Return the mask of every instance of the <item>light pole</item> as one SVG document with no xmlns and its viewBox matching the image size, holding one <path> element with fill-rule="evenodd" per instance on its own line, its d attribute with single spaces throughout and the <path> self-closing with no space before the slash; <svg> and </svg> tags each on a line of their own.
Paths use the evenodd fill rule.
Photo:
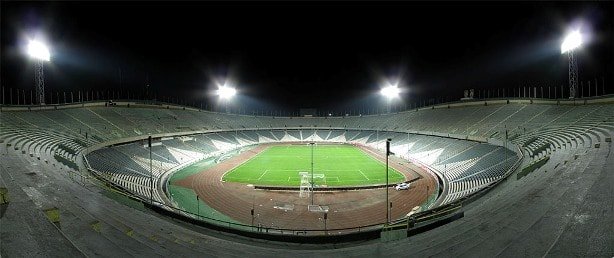
<svg viewBox="0 0 614 258">
<path fill-rule="evenodd" d="M 152 139 L 151 134 L 148 138 L 149 156 L 150 174 L 150 204 L 153 204 L 153 180 L 152 161 Z"/>
<path fill-rule="evenodd" d="M 390 150 L 390 144 L 391 140 L 389 137 L 386 141 L 386 174 L 385 186 L 386 194 L 386 220 L 386 224 L 389 224 L 390 220 L 390 214 L 389 195 L 389 186 L 388 188 L 389 182 L 389 154 L 393 154 Z"/>
<path fill-rule="evenodd" d="M 253 198 L 251 212 L 251 224 L 253 230 L 254 222 L 254 217 L 255 201 L 255 195 L 253 195 Z"/>
<path fill-rule="evenodd" d="M 35 60 L 35 86 L 36 98 L 37 102 L 41 105 L 45 105 L 45 100 L 44 83 L 44 79 L 43 62 L 50 61 L 50 56 L 49 51 L 46 45 L 38 41 L 31 40 L 27 47 L 27 52 L 29 56 Z"/>
<path fill-rule="evenodd" d="M 505 150 L 504 149 L 505 153 L 505 165 L 507 169 L 508 159 L 507 149 L 508 145 L 508 131 L 506 128 L 505 133 L 505 140 L 504 144 Z"/>
<path fill-rule="evenodd" d="M 324 225 L 325 235 L 327 235 L 327 212 L 325 212 L 324 215 Z"/>
<path fill-rule="evenodd" d="M 569 79 L 570 95 L 569 99 L 573 99 L 576 97 L 578 85 L 578 68 L 577 61 L 575 57 L 575 50 L 579 48 L 583 44 L 582 40 L 582 36 L 578 30 L 573 31 L 566 36 L 561 46 L 561 54 L 567 53 L 568 57 Z"/>
<path fill-rule="evenodd" d="M 311 150 L 311 198 L 311 205 L 314 205 L 314 193 L 315 195 L 314 188 L 314 147 L 315 143 L 314 142 L 310 142 Z"/>
</svg>

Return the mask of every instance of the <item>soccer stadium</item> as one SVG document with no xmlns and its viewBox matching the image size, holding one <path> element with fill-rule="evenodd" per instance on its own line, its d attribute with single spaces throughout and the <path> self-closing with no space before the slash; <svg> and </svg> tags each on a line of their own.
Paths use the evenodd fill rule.
<svg viewBox="0 0 614 258">
<path fill-rule="evenodd" d="M 612 257 L 614 253 L 613 220 L 614 159 L 611 154 L 614 131 L 614 96 L 609 82 L 591 78 L 579 86 L 569 53 L 569 85 L 562 87 L 534 87 L 516 87 L 498 91 L 466 90 L 460 98 L 391 108 L 390 102 L 404 87 L 389 84 L 373 94 L 388 99 L 388 107 L 381 112 L 315 113 L 311 112 L 271 114 L 208 108 L 201 103 L 180 102 L 112 90 L 71 90 L 45 95 L 43 69 L 48 69 L 49 53 L 44 45 L 31 42 L 29 55 L 36 60 L 35 94 L 3 86 L 0 113 L 0 255 L 6 257 L 51 256 L 72 257 L 91 256 L 286 257 L 293 256 L 356 257 L 497 256 Z M 244 93 L 223 84 L 216 93 L 227 102 Z"/>
</svg>

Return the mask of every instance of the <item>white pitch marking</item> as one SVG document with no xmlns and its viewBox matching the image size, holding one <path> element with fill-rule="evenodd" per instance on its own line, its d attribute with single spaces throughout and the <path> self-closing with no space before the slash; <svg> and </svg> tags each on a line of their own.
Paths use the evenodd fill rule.
<svg viewBox="0 0 614 258">
<path fill-rule="evenodd" d="M 369 181 L 370 179 L 359 169 L 358 171 Z"/>
<path fill-rule="evenodd" d="M 265 170 L 261 176 L 257 179 L 258 181 L 270 170 Z"/>
</svg>

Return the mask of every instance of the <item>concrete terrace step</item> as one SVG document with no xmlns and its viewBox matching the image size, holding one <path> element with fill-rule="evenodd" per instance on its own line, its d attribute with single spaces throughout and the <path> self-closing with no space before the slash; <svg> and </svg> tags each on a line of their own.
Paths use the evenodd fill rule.
<svg viewBox="0 0 614 258">
<path fill-rule="evenodd" d="M 508 128 L 519 128 L 518 123 L 530 130 L 514 139 L 515 144 L 538 136 L 538 141 L 527 146 L 526 152 L 535 152 L 536 157 L 551 155 L 550 162 L 518 181 L 512 176 L 486 195 L 468 206 L 465 218 L 421 235 L 394 243 L 378 245 L 367 243 L 363 246 L 338 250 L 317 251 L 307 250 L 305 256 L 318 255 L 351 256 L 375 250 L 380 254 L 401 254 L 415 256 L 446 255 L 457 256 L 496 256 L 522 252 L 529 256 L 541 256 L 552 242 L 559 244 L 557 236 L 559 232 L 552 226 L 567 225 L 568 219 L 559 215 L 575 205 L 592 174 L 584 165 L 596 163 L 597 155 L 610 147 L 586 148 L 612 134 L 614 126 L 598 120 L 611 120 L 612 109 L 607 106 L 569 106 L 548 106 L 548 112 L 533 112 L 535 119 L 519 119 L 524 113 L 508 115 L 516 109 L 502 108 L 501 112 L 491 112 L 498 107 L 476 107 L 465 113 L 478 114 L 483 111 L 487 114 L 493 114 L 484 125 L 471 122 L 480 118 L 473 119 L 456 110 L 446 111 L 442 117 L 450 117 L 443 126 L 447 128 L 472 126 L 469 131 L 485 135 L 498 130 L 502 123 L 513 122 Z M 172 253 L 164 248 L 171 245 L 170 250 L 187 256 L 226 254 L 251 254 L 257 249 L 263 255 L 274 253 L 282 255 L 294 255 L 286 250 L 261 249 L 251 246 L 237 248 L 238 244 L 233 242 L 223 246 L 208 243 L 197 237 L 195 241 L 202 244 L 192 248 L 195 252 L 185 253 L 181 249 L 191 249 L 187 241 L 176 245 L 174 237 L 159 236 L 160 241 L 149 240 L 148 235 L 156 235 L 157 223 L 161 223 L 188 236 L 197 236 L 201 235 L 174 225 L 164 220 L 126 208 L 110 206 L 111 211 L 122 210 L 116 214 L 110 214 L 99 206 L 103 199 L 108 206 L 107 198 L 78 194 L 79 204 L 66 204 L 69 209 L 77 205 L 90 212 L 97 209 L 101 211 L 95 215 L 109 231 L 101 233 L 104 241 L 118 245 L 122 252 L 132 255 L 168 255 Z M 58 147 L 60 143 L 78 151 L 74 138 L 84 138 L 76 133 L 81 126 L 63 125 L 52 121 L 53 130 L 60 131 L 70 127 L 76 136 L 67 136 L 49 133 L 44 138 L 45 131 L 37 129 L 40 133 L 26 131 L 21 128 L 33 127 L 29 123 L 41 126 L 49 122 L 43 112 L 37 113 L 9 114 L 12 120 L 19 116 L 21 120 L 9 122 L 17 136 L 4 135 L 5 130 L 1 129 L 2 138 L 19 141 L 19 148 L 26 150 L 39 149 L 42 155 L 52 157 L 54 153 L 71 158 L 75 156 Z M 464 178 L 450 185 L 453 193 L 458 195 L 475 191 L 491 180 L 495 180 L 502 167 L 490 162 L 480 165 L 483 172 L 475 175 L 466 174 L 469 167 L 458 162 L 447 169 L 446 178 Z M 426 111 L 418 111 L 405 114 L 376 117 L 372 119 L 346 118 L 342 121 L 327 121 L 331 124 L 352 124 L 363 126 L 368 123 L 374 128 L 395 120 L 404 120 L 397 127 L 401 129 L 440 131 L 435 122 L 427 122 Z M 202 120 L 181 124 L 195 129 L 204 126 L 212 128 L 236 128 L 238 124 L 250 125 L 251 118 L 227 117 L 218 114 L 206 115 L 178 111 L 180 118 L 191 117 Z M 111 224 L 121 228 L 121 223 L 105 220 L 107 216 L 147 231 L 135 241 L 127 239 L 126 244 L 143 247 L 149 252 L 142 254 L 132 252 L 130 248 L 121 247 L 121 240 L 111 240 L 121 229 L 114 230 Z M 157 122 L 141 114 L 147 114 L 144 110 L 126 109 L 131 115 L 116 114 L 120 117 L 131 116 L 141 124 L 155 126 L 156 130 L 174 131 L 170 121 Z M 148 183 L 145 178 L 118 174 L 116 180 L 140 195 L 146 194 L 142 186 Z M 437 148 L 448 148 L 449 144 L 424 141 L 418 141 L 410 153 Z M 88 219 L 86 214 L 71 212 L 76 228 L 83 227 Z M 282 120 L 257 120 L 259 124 L 277 126 Z M 106 123 L 100 118 L 75 116 L 84 121 L 93 118 L 92 125 Z M 123 125 L 112 120 L 114 124 L 130 132 L 134 124 Z M 56 181 L 67 176 L 61 172 L 49 174 L 57 176 Z M 119 136 L 110 134 L 101 136 L 105 141 Z M 41 168 L 54 171 L 51 165 L 42 163 Z M 464 156 L 460 152 L 451 152 L 454 158 Z M 189 152 L 179 151 L 178 156 L 190 156 Z M 59 121 L 63 114 L 48 116 Z M 551 148 L 542 149 L 543 144 L 554 144 Z M 305 124 L 297 119 L 288 124 Z M 447 164 L 440 159 L 433 164 Z M 394 142 L 417 142 L 413 139 Z M 396 139 L 397 135 L 381 133 Z M 173 164 L 158 166 L 161 170 Z M 79 189 L 71 188 L 73 193 L 79 193 Z M 172 117 L 173 111 L 163 110 Z M 529 110 L 533 105 L 521 105 Z M 578 159 L 572 159 L 575 153 L 579 154 Z M 462 131 L 462 127 L 449 130 Z M 520 249 L 522 243 L 529 248 Z M 105 132 L 102 127 L 92 126 Z M 559 209 L 556 202 L 563 203 Z M 449 155 L 446 160 L 454 161 Z M 84 205 L 94 200 L 92 205 Z M 64 189 L 65 185 L 55 186 Z M 577 186 L 569 182 L 577 182 Z"/>
<path fill-rule="evenodd" d="M 132 238 L 125 234 L 125 230 L 126 226 L 117 228 L 117 225 L 111 227 L 103 222 L 100 233 L 95 231 L 91 223 L 97 221 L 108 221 L 109 217 L 108 210 L 102 212 L 106 214 L 100 217 L 95 217 L 87 211 L 90 210 L 100 211 L 100 207 L 94 207 L 82 208 L 73 201 L 82 196 L 71 196 L 70 192 L 66 191 L 64 187 L 52 187 L 50 188 L 42 188 L 39 190 L 47 196 L 57 196 L 65 201 L 58 204 L 61 215 L 62 231 L 71 236 L 71 239 L 80 246 L 82 250 L 94 254 L 101 250 L 112 248 L 109 252 L 115 252 L 116 255 L 128 255 L 151 254 L 141 245 L 136 243 Z M 65 177 L 58 174 L 51 173 L 49 175 L 60 181 L 66 181 Z M 94 199 L 86 199 L 84 203 L 91 205 Z M 81 187 L 70 182 L 66 182 L 72 187 Z M 82 192 L 88 190 L 80 190 Z"/>
</svg>

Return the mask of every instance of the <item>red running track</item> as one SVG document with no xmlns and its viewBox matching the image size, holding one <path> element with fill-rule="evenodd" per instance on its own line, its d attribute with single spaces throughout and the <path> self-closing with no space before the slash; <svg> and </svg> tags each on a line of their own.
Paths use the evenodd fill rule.
<svg viewBox="0 0 614 258">
<path fill-rule="evenodd" d="M 211 207 L 235 220 L 248 225 L 252 223 L 251 210 L 254 206 L 254 225 L 270 228 L 301 230 L 310 229 L 324 229 L 323 213 L 309 212 L 308 207 L 312 198 L 299 198 L 299 191 L 279 191 L 259 190 L 242 183 L 222 182 L 224 173 L 241 164 L 268 148 L 271 144 L 262 144 L 253 149 L 242 153 L 210 168 L 175 182 L 174 185 L 193 189 L 198 196 Z M 385 188 L 343 191 L 316 192 L 314 198 L 314 204 L 330 206 L 326 226 L 330 234 L 343 232 L 335 229 L 353 228 L 367 225 L 380 224 L 386 222 Z M 412 208 L 421 204 L 434 192 L 438 183 L 436 178 L 426 171 L 404 160 L 391 156 L 390 166 L 403 174 L 408 181 L 413 181 L 409 190 L 397 191 L 392 188 L 388 188 L 389 198 L 392 203 L 391 216 L 393 220 L 404 217 Z M 385 162 L 383 154 L 377 155 L 377 151 L 363 146 L 358 146 L 377 159 Z M 275 207 L 293 206 L 293 210 L 280 209 Z"/>
</svg>

